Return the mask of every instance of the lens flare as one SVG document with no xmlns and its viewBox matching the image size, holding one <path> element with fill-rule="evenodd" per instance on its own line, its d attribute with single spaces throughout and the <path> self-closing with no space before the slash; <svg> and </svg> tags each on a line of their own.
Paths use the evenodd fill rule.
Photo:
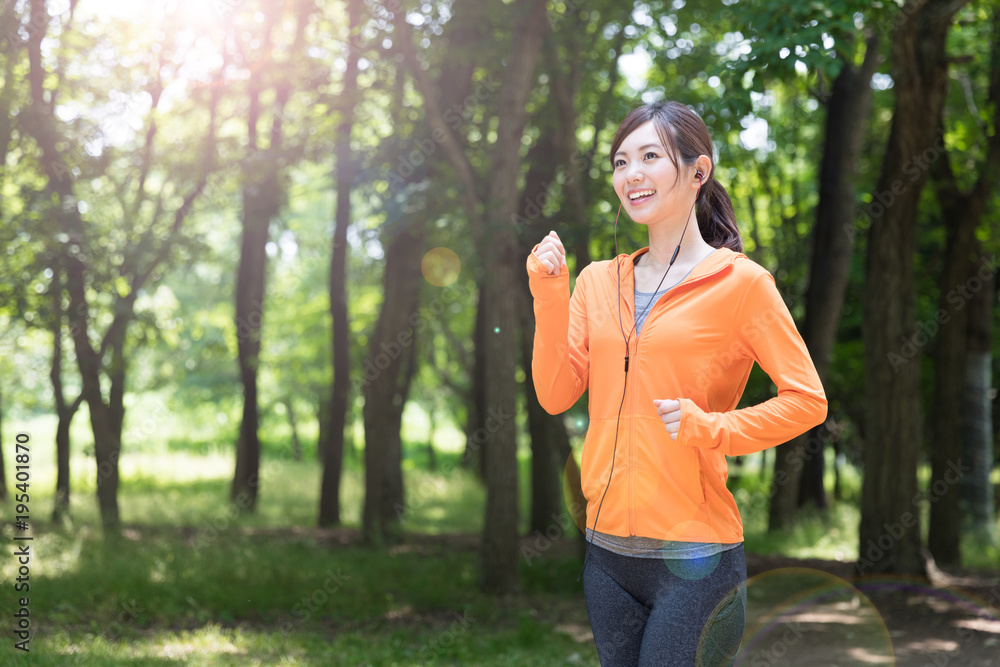
<svg viewBox="0 0 1000 667">
<path fill-rule="evenodd" d="M 436 286 L 443 287 L 452 284 L 458 277 L 461 271 L 461 260 L 455 252 L 445 247 L 437 247 L 428 251 L 424 256 L 421 263 L 421 268 L 423 275 L 428 282 Z"/>
<path fill-rule="evenodd" d="M 587 501 L 582 492 L 580 468 L 575 457 L 572 455 L 567 458 L 563 473 L 563 492 L 565 504 L 573 521 L 581 533 L 585 533 Z"/>
<path fill-rule="evenodd" d="M 809 568 L 780 568 L 757 575 L 747 580 L 747 621 L 740 650 L 734 665 L 810 664 L 817 652 L 817 645 L 821 645 L 825 664 L 895 664 L 895 654 L 887 626 L 876 607 L 859 587 L 830 573 Z M 850 642 L 841 641 L 846 631 L 850 637 Z"/>
</svg>

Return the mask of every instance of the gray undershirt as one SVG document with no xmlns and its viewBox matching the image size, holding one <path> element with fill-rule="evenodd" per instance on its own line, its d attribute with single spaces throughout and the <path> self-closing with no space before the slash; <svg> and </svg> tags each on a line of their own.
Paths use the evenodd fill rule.
<svg viewBox="0 0 1000 667">
<path fill-rule="evenodd" d="M 654 293 L 635 291 L 634 304 L 634 312 L 636 313 L 635 326 L 636 336 L 638 337 L 642 327 L 649 313 L 654 308 L 657 301 L 671 288 L 669 287 Z M 644 309 L 644 313 L 639 311 Z"/>
</svg>

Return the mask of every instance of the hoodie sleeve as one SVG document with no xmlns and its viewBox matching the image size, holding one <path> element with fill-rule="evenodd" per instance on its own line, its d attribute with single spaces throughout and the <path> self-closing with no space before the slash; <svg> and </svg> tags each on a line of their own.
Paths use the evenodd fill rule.
<svg viewBox="0 0 1000 667">
<path fill-rule="evenodd" d="M 770 274 L 765 272 L 753 278 L 737 314 L 735 339 L 742 350 L 761 367 L 777 387 L 777 396 L 751 407 L 723 412 L 704 412 L 693 400 L 680 397 L 681 413 L 677 443 L 717 450 L 729 456 L 738 456 L 760 451 L 789 441 L 826 420 L 827 402 L 824 390 L 806 346 Z"/>
<path fill-rule="evenodd" d="M 549 274 L 535 255 L 536 245 L 528 256 L 527 263 L 530 290 L 534 300 L 535 327 L 531 367 L 534 386 L 540 405 L 550 414 L 556 415 L 569 409 L 588 387 L 590 362 L 589 353 L 589 337 L 584 286 L 584 271 L 580 272 L 571 297 L 569 287 L 569 270 L 563 266 L 558 275 Z"/>
</svg>

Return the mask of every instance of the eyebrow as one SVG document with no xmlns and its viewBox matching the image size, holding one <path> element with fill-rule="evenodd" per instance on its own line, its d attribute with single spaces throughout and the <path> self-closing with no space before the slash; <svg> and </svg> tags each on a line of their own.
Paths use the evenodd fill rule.
<svg viewBox="0 0 1000 667">
<path fill-rule="evenodd" d="M 640 147 L 639 146 L 639 150 L 641 150 L 652 147 L 655 148 L 661 148 L 660 144 L 647 144 Z M 615 153 L 615 157 L 622 154 L 625 154 L 625 151 L 620 150 Z"/>
</svg>

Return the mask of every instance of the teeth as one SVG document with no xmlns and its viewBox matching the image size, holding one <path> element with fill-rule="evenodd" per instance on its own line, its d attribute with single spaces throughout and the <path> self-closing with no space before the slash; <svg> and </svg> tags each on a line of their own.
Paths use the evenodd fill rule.
<svg viewBox="0 0 1000 667">
<path fill-rule="evenodd" d="M 632 200 L 649 195 L 651 195 L 655 192 L 651 190 L 644 190 L 642 191 L 638 191 L 630 194 L 629 197 Z"/>
</svg>

